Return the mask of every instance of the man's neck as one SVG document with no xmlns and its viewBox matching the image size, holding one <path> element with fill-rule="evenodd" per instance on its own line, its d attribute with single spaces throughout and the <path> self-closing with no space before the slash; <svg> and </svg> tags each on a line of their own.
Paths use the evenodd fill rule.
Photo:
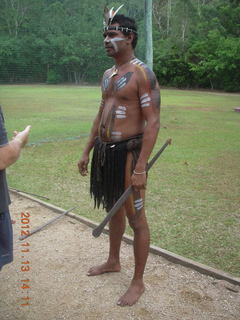
<svg viewBox="0 0 240 320">
<path fill-rule="evenodd" d="M 121 66 L 126 64 L 131 61 L 134 57 L 134 53 L 132 50 L 131 52 L 127 52 L 127 53 L 123 55 L 123 54 L 120 56 L 114 57 L 115 63 L 116 68 L 122 67 Z"/>
</svg>

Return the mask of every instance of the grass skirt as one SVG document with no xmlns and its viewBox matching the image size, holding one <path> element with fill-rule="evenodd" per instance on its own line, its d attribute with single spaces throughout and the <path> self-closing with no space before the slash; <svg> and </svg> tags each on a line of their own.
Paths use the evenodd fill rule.
<svg viewBox="0 0 240 320">
<path fill-rule="evenodd" d="M 90 192 L 91 195 L 94 199 L 94 206 L 99 208 L 102 203 L 103 208 L 109 211 L 125 190 L 125 169 L 128 151 L 132 152 L 135 160 L 137 159 L 141 148 L 141 141 L 142 135 L 125 140 L 117 142 L 103 142 L 98 136 L 95 141 L 95 142 L 91 167 Z"/>
</svg>

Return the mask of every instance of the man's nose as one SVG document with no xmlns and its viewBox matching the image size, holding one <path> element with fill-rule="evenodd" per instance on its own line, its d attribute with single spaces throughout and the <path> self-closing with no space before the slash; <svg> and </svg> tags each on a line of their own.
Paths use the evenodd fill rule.
<svg viewBox="0 0 240 320">
<path fill-rule="evenodd" d="M 104 39 L 104 43 L 109 43 L 110 42 L 110 38 L 108 36 Z"/>
</svg>

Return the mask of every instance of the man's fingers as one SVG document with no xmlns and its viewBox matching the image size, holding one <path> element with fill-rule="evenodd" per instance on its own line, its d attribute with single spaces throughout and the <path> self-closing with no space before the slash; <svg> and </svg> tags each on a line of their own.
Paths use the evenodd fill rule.
<svg viewBox="0 0 240 320">
<path fill-rule="evenodd" d="M 78 164 L 79 172 L 82 176 L 86 176 L 88 172 L 87 167 L 88 165 L 84 162 L 79 162 Z"/>
<path fill-rule="evenodd" d="M 30 129 L 31 129 L 31 125 L 27 125 L 29 126 L 26 126 L 24 130 L 22 131 L 21 132 L 16 130 L 13 132 L 14 136 L 16 136 L 16 135 L 24 133 L 25 135 L 25 133 L 29 133 Z"/>
<path fill-rule="evenodd" d="M 21 133 L 25 136 L 28 137 L 31 127 L 31 125 L 29 125 L 27 126 L 26 127 Z"/>
<path fill-rule="evenodd" d="M 16 131 L 14 131 L 14 139 L 16 139 L 21 142 L 21 147 L 24 147 L 28 141 L 29 132 L 31 128 L 31 127 L 29 124 L 24 130 L 20 132 Z"/>
<path fill-rule="evenodd" d="M 24 131 L 29 132 L 31 128 L 31 125 L 28 125 L 24 130 Z"/>
<path fill-rule="evenodd" d="M 87 165 L 85 165 L 83 166 L 81 172 L 82 170 L 82 175 L 86 176 L 88 172 L 87 167 Z"/>
<path fill-rule="evenodd" d="M 82 176 L 87 176 L 88 172 L 87 170 L 83 171 L 79 170 L 81 171 L 79 171 Z"/>
</svg>

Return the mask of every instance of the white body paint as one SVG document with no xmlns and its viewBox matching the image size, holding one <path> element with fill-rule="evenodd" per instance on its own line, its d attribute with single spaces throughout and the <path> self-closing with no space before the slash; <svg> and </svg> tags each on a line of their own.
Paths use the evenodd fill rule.
<svg viewBox="0 0 240 320">
<path fill-rule="evenodd" d="M 131 63 L 134 64 L 143 65 L 144 63 L 138 59 L 136 58 L 132 60 Z"/>
<path fill-rule="evenodd" d="M 117 140 L 121 139 L 122 133 L 123 132 L 112 131 L 111 136 L 111 137 L 113 140 Z"/>
<path fill-rule="evenodd" d="M 103 83 L 103 89 L 106 90 L 108 88 L 109 84 L 109 78 L 106 78 Z"/>
<path fill-rule="evenodd" d="M 134 201 L 134 207 L 137 208 L 135 209 L 139 211 L 140 210 L 143 208 L 143 199 L 141 198 Z"/>
<path fill-rule="evenodd" d="M 146 93 L 140 97 L 141 107 L 146 107 L 150 106 L 151 98 L 148 93 Z"/>
<path fill-rule="evenodd" d="M 117 82 L 117 88 L 120 89 L 126 85 L 126 81 L 127 81 L 126 77 L 122 76 L 124 77 L 121 77 Z"/>
<path fill-rule="evenodd" d="M 118 107 L 115 112 L 116 114 L 116 118 L 122 119 L 126 118 L 126 107 L 124 106 L 118 106 Z"/>
<path fill-rule="evenodd" d="M 113 131 L 112 130 L 112 135 L 115 136 L 121 136 L 123 134 L 121 132 Z"/>
<path fill-rule="evenodd" d="M 119 37 L 115 37 L 117 38 L 114 38 L 108 41 L 112 44 L 112 45 L 116 53 L 117 52 L 118 52 L 119 49 L 118 48 L 117 42 L 119 41 L 123 41 L 126 39 Z"/>
</svg>

